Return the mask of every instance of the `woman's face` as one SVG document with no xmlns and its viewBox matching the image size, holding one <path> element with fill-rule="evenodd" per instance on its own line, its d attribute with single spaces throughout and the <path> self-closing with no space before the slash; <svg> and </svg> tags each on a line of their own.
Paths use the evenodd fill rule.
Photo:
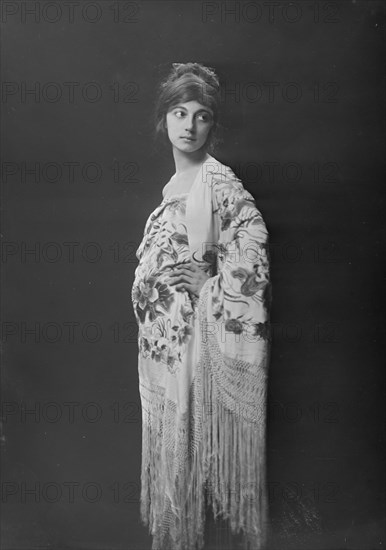
<svg viewBox="0 0 386 550">
<path fill-rule="evenodd" d="M 166 123 L 169 140 L 175 148 L 184 153 L 192 153 L 204 146 L 213 125 L 213 114 L 210 108 L 206 107 L 198 102 L 194 100 L 187 102 L 178 104 L 169 111 L 166 116 Z"/>
</svg>

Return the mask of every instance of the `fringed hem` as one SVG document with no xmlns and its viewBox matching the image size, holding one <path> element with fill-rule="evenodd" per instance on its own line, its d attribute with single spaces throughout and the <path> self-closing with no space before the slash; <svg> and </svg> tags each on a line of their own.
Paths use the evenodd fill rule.
<svg viewBox="0 0 386 550">
<path fill-rule="evenodd" d="M 191 389 L 189 403 L 190 414 L 177 422 L 175 403 L 162 398 L 157 403 L 145 397 L 146 405 L 143 409 L 141 491 L 140 519 L 153 537 L 152 550 L 202 550 L 204 546 L 204 534 L 206 505 L 211 508 L 215 519 L 222 518 L 229 521 L 231 532 L 235 535 L 243 533 L 244 550 L 261 550 L 266 542 L 267 508 L 265 446 L 266 361 L 259 365 L 253 365 L 242 361 L 224 357 L 214 336 L 202 337 L 206 327 L 207 297 L 210 284 L 206 284 L 201 293 L 199 302 L 200 340 L 200 357 Z"/>
<path fill-rule="evenodd" d="M 259 365 L 253 365 L 242 361 L 224 357 L 221 352 L 215 336 L 207 332 L 207 303 L 209 288 L 209 283 L 201 294 L 199 308 L 201 327 L 201 354 L 196 379 L 202 389 L 202 404 L 210 404 L 210 411 L 202 421 L 202 430 L 203 436 L 200 449 L 205 481 L 208 488 L 209 503 L 212 508 L 215 519 L 219 517 L 228 520 L 233 534 L 244 533 L 244 550 L 259 550 L 266 544 L 268 504 L 266 481 L 265 436 L 267 369 L 266 356 Z"/>
<path fill-rule="evenodd" d="M 158 415 L 143 419 L 141 486 L 141 498 L 140 515 L 142 523 L 149 528 L 149 532 L 153 537 L 152 550 L 202 550 L 204 543 L 205 510 L 202 505 L 203 501 L 203 483 L 194 481 L 201 478 L 201 464 L 199 452 L 191 456 L 185 456 L 176 462 L 177 452 L 181 447 L 188 451 L 188 443 L 187 439 L 189 419 L 183 419 L 180 426 L 174 426 L 178 431 L 176 449 L 172 443 L 175 439 L 175 433 L 169 438 L 164 426 L 169 423 L 164 418 L 173 417 L 175 404 L 165 399 L 165 403 Z"/>
</svg>

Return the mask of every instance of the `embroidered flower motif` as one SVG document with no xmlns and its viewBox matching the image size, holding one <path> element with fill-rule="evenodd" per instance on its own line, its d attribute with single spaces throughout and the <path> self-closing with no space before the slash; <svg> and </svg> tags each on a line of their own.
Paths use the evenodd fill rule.
<svg viewBox="0 0 386 550">
<path fill-rule="evenodd" d="M 240 291 L 242 295 L 249 297 L 253 295 L 258 291 L 262 289 L 266 285 L 266 281 L 259 282 L 257 279 L 256 273 L 250 271 L 244 268 L 237 268 L 231 272 L 232 277 L 240 279 L 243 282 L 240 288 Z"/>
<path fill-rule="evenodd" d="M 174 213 L 175 212 L 179 211 L 183 214 L 185 214 L 186 206 L 184 199 L 180 197 L 176 196 L 177 197 L 171 197 L 165 200 L 169 200 L 169 204 L 168 207 L 170 211 Z"/>
<path fill-rule="evenodd" d="M 139 342 L 139 349 L 143 355 L 143 356 L 147 357 L 148 356 L 151 349 L 151 346 L 148 339 L 144 337 L 140 337 Z"/>
<path fill-rule="evenodd" d="M 229 194 L 221 201 L 220 216 L 221 214 L 221 230 L 223 231 L 229 228 L 231 224 L 237 217 L 241 211 L 245 206 L 253 207 L 253 197 L 247 192 L 243 189 L 239 189 L 235 191 L 227 187 L 225 192 Z"/>
<path fill-rule="evenodd" d="M 193 329 L 191 325 L 185 324 L 183 327 L 179 328 L 177 333 L 178 337 L 178 342 L 180 345 L 184 344 L 188 341 L 189 337 L 193 332 Z"/>
<path fill-rule="evenodd" d="M 224 308 L 223 302 L 219 300 L 218 296 L 213 295 L 212 300 L 213 313 L 213 317 L 217 320 L 221 318 L 223 316 Z"/>
<path fill-rule="evenodd" d="M 183 244 L 187 246 L 188 244 L 188 239 L 186 234 L 184 234 L 178 233 L 177 231 L 170 235 L 171 239 L 175 240 L 179 245 Z"/>
<path fill-rule="evenodd" d="M 229 332 L 232 332 L 236 334 L 239 334 L 243 332 L 243 324 L 239 321 L 236 319 L 228 319 L 225 323 L 225 330 Z"/>
<path fill-rule="evenodd" d="M 162 337 L 155 341 L 151 354 L 151 358 L 158 362 L 162 361 L 166 363 L 167 363 L 169 353 L 168 351 L 169 343 L 167 338 L 162 338 Z"/>
<path fill-rule="evenodd" d="M 254 328 L 255 330 L 253 335 L 258 336 L 264 339 L 269 339 L 270 337 L 270 327 L 268 322 L 263 322 L 265 323 L 255 323 Z"/>
<path fill-rule="evenodd" d="M 147 313 L 149 314 L 149 319 L 152 323 L 162 311 L 169 311 L 171 305 L 174 300 L 174 297 L 167 285 L 158 281 L 154 275 L 139 282 L 139 283 L 133 290 L 133 297 L 136 304 L 136 312 L 141 323 L 144 323 Z"/>
<path fill-rule="evenodd" d="M 212 249 L 207 249 L 204 253 L 202 257 L 203 261 L 213 267 L 216 266 L 217 254 L 216 250 Z"/>
<path fill-rule="evenodd" d="M 223 215 L 221 221 L 221 230 L 223 231 L 229 228 L 234 217 L 234 214 L 228 210 L 226 210 Z"/>
<path fill-rule="evenodd" d="M 139 263 L 132 292 L 134 310 L 139 326 L 139 352 L 144 359 L 152 360 L 171 375 L 176 375 L 187 359 L 188 344 L 193 335 L 198 307 L 199 297 L 176 291 L 173 286 L 162 283 L 164 274 L 175 264 L 183 263 L 189 256 L 189 244 L 184 216 L 186 198 L 167 199 L 149 218 L 143 240 L 138 250 Z M 219 181 L 215 186 L 217 208 L 214 212 L 220 230 L 219 241 L 206 246 L 201 260 L 203 269 L 211 276 L 218 274 L 218 278 L 211 287 L 211 311 L 214 320 L 225 323 L 225 330 L 238 335 L 246 331 L 257 338 L 269 339 L 269 324 L 263 322 L 264 316 L 255 316 L 253 306 L 258 300 L 265 309 L 269 287 L 269 249 L 265 242 L 256 241 L 257 255 L 244 264 L 241 251 L 243 243 L 255 240 L 256 228 L 251 227 L 264 223 L 260 215 L 256 212 L 252 197 L 240 187 Z"/>
<path fill-rule="evenodd" d="M 191 306 L 186 303 L 185 303 L 181 305 L 180 312 L 183 320 L 187 323 L 188 323 L 190 318 L 193 314 L 194 312 Z"/>
</svg>

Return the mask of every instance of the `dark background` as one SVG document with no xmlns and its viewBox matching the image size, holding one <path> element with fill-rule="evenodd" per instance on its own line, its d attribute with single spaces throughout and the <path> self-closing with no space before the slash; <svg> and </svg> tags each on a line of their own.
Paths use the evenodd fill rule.
<svg viewBox="0 0 386 550">
<path fill-rule="evenodd" d="M 63 2 L 2 2 L 2 123 L 3 215 L 2 388 L 3 426 L 2 449 L 2 550 L 46 548 L 129 550 L 150 550 L 151 540 L 138 518 L 141 445 L 141 413 L 138 389 L 136 328 L 130 299 L 138 247 L 148 215 L 160 203 L 162 188 L 174 171 L 171 153 L 153 142 L 152 111 L 157 82 L 169 72 L 171 62 L 199 61 L 217 69 L 225 91 L 222 104 L 223 141 L 214 156 L 234 169 L 254 196 L 271 234 L 273 297 L 273 339 L 269 394 L 268 455 L 272 534 L 269 549 L 383 549 L 383 404 L 381 247 L 383 238 L 381 212 L 384 161 L 384 2 L 355 0 L 332 2 L 298 2 L 285 12 L 285 2 L 196 2 L 186 1 L 100 2 L 78 4 L 72 21 Z M 233 543 L 225 524 L 217 529 L 208 527 L 206 549 L 231 549 Z M 37 86 L 37 95 L 24 95 L 23 88 Z M 74 99 L 69 98 L 67 83 L 73 82 Z M 71 180 L 68 163 L 77 163 Z M 40 17 L 27 12 L 35 6 Z M 37 175 L 27 171 L 37 165 Z M 36 336 L 24 331 L 36 328 Z"/>
</svg>

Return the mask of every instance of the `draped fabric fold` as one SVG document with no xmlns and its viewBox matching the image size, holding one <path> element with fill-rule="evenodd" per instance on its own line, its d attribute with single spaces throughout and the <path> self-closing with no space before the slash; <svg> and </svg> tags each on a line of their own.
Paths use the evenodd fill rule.
<svg viewBox="0 0 386 550">
<path fill-rule="evenodd" d="M 213 175 L 215 174 L 225 180 L 228 167 L 224 166 L 211 156 L 207 154 L 207 160 L 203 163 L 198 172 L 194 181 L 187 200 L 186 207 L 186 223 L 189 246 L 192 258 L 198 262 L 202 261 L 206 251 L 207 252 L 214 247 L 217 243 L 219 235 L 218 227 L 216 227 L 216 219 L 213 215 L 213 206 L 212 195 Z"/>
<path fill-rule="evenodd" d="M 164 201 L 153 213 L 146 224 L 144 238 L 137 252 L 140 262 L 132 290 L 133 306 L 139 326 L 139 373 L 143 423 L 141 487 L 141 517 L 153 536 L 152 550 L 202 550 L 204 543 L 205 509 L 210 505 L 215 518 L 227 519 L 232 533 L 243 533 L 244 550 L 259 550 L 265 546 L 267 520 L 266 467 L 266 399 L 269 356 L 269 281 L 268 236 L 265 224 L 252 196 L 245 189 L 230 168 L 209 156 L 199 171 L 188 196 L 177 196 Z M 201 290 L 199 298 L 180 293 L 173 294 L 162 281 L 162 274 L 173 262 L 195 260 L 211 275 Z M 185 326 L 182 338 L 178 326 Z"/>
</svg>

